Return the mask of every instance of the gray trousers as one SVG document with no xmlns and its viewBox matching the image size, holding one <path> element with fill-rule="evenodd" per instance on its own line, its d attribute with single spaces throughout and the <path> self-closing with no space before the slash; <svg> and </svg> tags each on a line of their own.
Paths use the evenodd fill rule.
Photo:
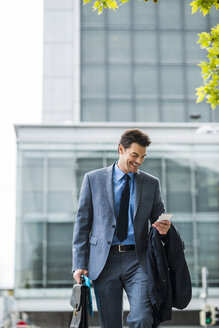
<svg viewBox="0 0 219 328">
<path fill-rule="evenodd" d="M 153 323 L 152 310 L 148 293 L 147 276 L 139 264 L 135 250 L 131 250 L 123 253 L 112 251 L 111 250 L 105 266 L 99 277 L 93 281 L 94 288 L 97 304 L 101 325 L 102 328 L 122 328 L 123 298 L 123 289 L 125 290 L 130 304 L 130 312 L 127 317 L 127 323 L 130 328 L 151 328 Z"/>
</svg>

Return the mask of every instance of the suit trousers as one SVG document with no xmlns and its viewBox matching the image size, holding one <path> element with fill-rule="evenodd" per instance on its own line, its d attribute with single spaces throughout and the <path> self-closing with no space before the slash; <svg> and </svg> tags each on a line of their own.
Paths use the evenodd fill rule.
<svg viewBox="0 0 219 328">
<path fill-rule="evenodd" d="M 151 328 L 153 323 L 153 315 L 149 295 L 148 293 L 147 276 L 143 269 L 140 265 L 137 258 L 135 250 L 123 252 L 111 251 L 110 252 L 105 266 L 99 277 L 93 281 L 94 288 L 101 325 L 102 328 L 122 328 L 123 322 L 122 323 L 123 311 L 123 289 L 125 290 L 130 304 L 130 312 L 127 317 L 127 325 L 131 328 Z"/>
</svg>

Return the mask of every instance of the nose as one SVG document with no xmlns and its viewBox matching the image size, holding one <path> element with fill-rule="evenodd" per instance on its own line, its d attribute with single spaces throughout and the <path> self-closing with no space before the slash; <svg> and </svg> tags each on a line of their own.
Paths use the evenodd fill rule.
<svg viewBox="0 0 219 328">
<path fill-rule="evenodd" d="M 136 163 L 140 165 L 141 165 L 143 161 L 140 157 L 136 159 Z"/>
</svg>

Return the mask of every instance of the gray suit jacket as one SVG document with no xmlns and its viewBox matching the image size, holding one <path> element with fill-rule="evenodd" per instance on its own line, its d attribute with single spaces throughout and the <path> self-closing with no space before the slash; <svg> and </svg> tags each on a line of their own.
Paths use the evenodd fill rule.
<svg viewBox="0 0 219 328">
<path fill-rule="evenodd" d="M 90 172 L 85 175 L 82 185 L 79 200 L 78 212 L 75 223 L 73 243 L 73 270 L 80 269 L 88 269 L 90 279 L 95 280 L 99 276 L 105 265 L 113 238 L 116 224 L 116 220 L 114 208 L 112 175 L 113 169 L 113 164 L 111 166 Z M 159 181 L 158 179 L 139 170 L 135 175 L 136 187 L 136 194 L 134 210 L 134 229 L 137 255 L 140 263 L 146 271 L 146 252 L 148 236 L 148 226 L 149 220 L 153 223 L 165 210 L 161 195 Z"/>
</svg>

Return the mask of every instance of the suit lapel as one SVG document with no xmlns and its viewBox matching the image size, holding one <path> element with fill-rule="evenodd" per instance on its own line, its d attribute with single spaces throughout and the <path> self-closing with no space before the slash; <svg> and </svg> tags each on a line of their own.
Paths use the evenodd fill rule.
<svg viewBox="0 0 219 328">
<path fill-rule="evenodd" d="M 114 216 L 115 216 L 114 202 L 113 195 L 113 183 L 112 179 L 113 167 L 114 164 L 112 165 L 107 168 L 106 175 L 106 185 L 107 193 L 110 205 L 111 208 Z"/>
<path fill-rule="evenodd" d="M 135 175 L 136 188 L 135 195 L 134 213 L 134 220 L 135 218 L 139 204 L 141 192 L 142 182 L 141 176 L 140 172 L 137 172 Z"/>
</svg>

